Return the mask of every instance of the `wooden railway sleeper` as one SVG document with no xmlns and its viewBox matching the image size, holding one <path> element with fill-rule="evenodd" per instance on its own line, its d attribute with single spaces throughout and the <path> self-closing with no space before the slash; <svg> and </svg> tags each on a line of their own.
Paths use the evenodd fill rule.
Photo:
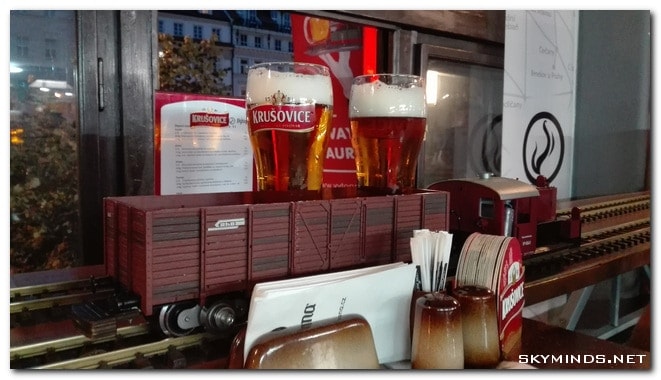
<svg viewBox="0 0 661 380">
<path fill-rule="evenodd" d="M 136 358 L 132 361 L 131 366 L 134 369 L 153 369 L 154 367 L 150 359 L 144 356 L 144 354 L 140 353 L 135 353 Z"/>
<path fill-rule="evenodd" d="M 179 350 L 175 346 L 170 346 L 166 354 L 166 364 L 169 369 L 183 369 L 187 367 L 187 360 L 185 355 Z"/>
</svg>

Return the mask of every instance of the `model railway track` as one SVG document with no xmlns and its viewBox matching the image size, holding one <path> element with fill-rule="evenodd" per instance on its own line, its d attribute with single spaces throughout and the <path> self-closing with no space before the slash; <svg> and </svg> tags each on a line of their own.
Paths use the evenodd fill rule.
<svg viewBox="0 0 661 380">
<path fill-rule="evenodd" d="M 579 246 L 563 247 L 524 258 L 524 264 L 526 268 L 526 279 L 528 283 L 569 271 L 574 267 L 585 265 L 591 262 L 597 262 L 642 249 L 650 249 L 650 195 L 641 195 L 629 196 L 580 206 L 581 228 L 581 237 Z M 572 210 L 564 210 L 557 213 L 558 217 L 565 217 L 570 214 Z"/>
<path fill-rule="evenodd" d="M 581 206 L 581 237 L 579 246 L 564 247 L 533 255 L 523 259 L 526 270 L 526 281 L 530 282 L 562 273 L 581 263 L 611 255 L 625 254 L 629 251 L 643 247 L 649 249 L 650 243 L 650 195 L 639 195 Z M 565 215 L 571 211 L 558 212 L 559 216 Z"/>
<path fill-rule="evenodd" d="M 575 266 L 612 255 L 624 254 L 629 250 L 644 248 L 649 249 L 651 234 L 649 222 L 635 223 L 608 231 L 603 231 L 597 234 L 592 234 L 589 239 L 585 239 L 579 247 L 566 249 L 532 256 L 524 259 L 524 265 L 526 269 L 526 282 L 534 281 L 545 277 L 549 277 L 570 269 Z"/>
<path fill-rule="evenodd" d="M 10 289 L 10 314 L 39 310 L 48 309 L 77 304 L 85 301 L 97 299 L 104 299 L 113 294 L 114 290 L 111 278 L 102 278 L 100 279 L 95 279 L 48 284 L 14 288 Z"/>
<path fill-rule="evenodd" d="M 628 233 L 629 231 L 633 231 L 642 228 L 649 228 L 651 224 L 650 217 L 641 219 L 619 225 L 616 227 L 607 228 L 599 230 L 584 232 L 581 234 L 581 238 L 584 243 L 587 243 L 591 241 L 598 241 L 610 237 Z"/>
<path fill-rule="evenodd" d="M 119 340 L 142 335 L 146 335 L 149 331 L 149 324 L 140 324 L 136 325 L 125 326 L 117 328 L 117 336 L 93 340 L 82 334 L 76 334 L 51 340 L 36 342 L 14 347 L 10 347 L 10 359 L 13 361 L 23 360 L 40 356 L 44 356 L 58 352 L 62 352 L 74 350 L 86 351 L 90 351 L 92 346 L 98 346 L 115 340 Z"/>
<path fill-rule="evenodd" d="M 100 320 L 80 321 L 75 317 L 74 309 L 81 311 L 80 306 L 89 304 L 111 306 L 116 302 L 115 286 L 109 278 L 98 280 L 84 280 L 14 288 L 10 290 L 10 326 L 10 369 L 37 369 L 128 368 L 132 369 L 143 368 L 222 368 L 230 343 L 227 336 L 208 334 L 187 335 L 179 338 L 163 339 L 162 333 L 154 327 L 154 321 L 146 318 L 139 309 L 132 307 L 130 303 L 121 305 L 127 308 L 111 319 L 99 314 Z M 88 312 L 95 312 L 95 308 L 83 308 Z"/>
<path fill-rule="evenodd" d="M 162 334 L 156 331 L 147 319 L 136 309 L 117 318 L 117 328 L 115 334 L 90 339 L 70 321 L 49 322 L 38 326 L 11 329 L 10 360 L 10 369 L 92 369 L 112 368 L 135 369 L 149 368 L 162 369 L 185 368 L 224 368 L 230 345 L 229 337 L 208 333 L 202 333 L 164 339 Z M 47 336 L 43 336 L 44 331 L 48 331 Z"/>
<path fill-rule="evenodd" d="M 200 352 L 209 351 L 202 346 L 212 344 L 219 337 L 204 333 L 180 337 L 170 338 L 107 352 L 101 352 L 73 359 L 32 367 L 32 369 L 94 369 L 117 368 L 188 368 L 190 356 L 200 356 L 189 352 L 197 348 Z"/>
<path fill-rule="evenodd" d="M 651 199 L 649 195 L 637 195 L 618 199 L 579 206 L 581 223 L 581 231 L 583 235 L 608 229 L 618 225 L 626 224 L 643 219 L 649 219 Z M 571 214 L 572 210 L 562 210 L 556 214 L 558 218 L 568 218 Z"/>
<path fill-rule="evenodd" d="M 624 204 L 600 208 L 586 211 L 587 210 L 582 210 L 581 215 L 582 221 L 587 222 L 603 219 L 610 218 L 614 216 L 649 210 L 650 206 L 650 200 L 650 199 L 633 202 L 628 202 Z"/>
<path fill-rule="evenodd" d="M 651 198 L 649 194 L 644 195 L 640 195 L 624 197 L 612 200 L 601 202 L 592 203 L 580 206 L 582 213 L 587 213 L 598 212 L 609 209 L 626 207 L 633 204 L 646 203 L 649 207 L 650 200 Z M 566 216 L 570 216 L 571 212 L 571 208 L 558 210 L 556 214 L 559 217 Z"/>
<path fill-rule="evenodd" d="M 650 263 L 651 238 L 650 195 L 640 195 L 580 206 L 581 214 L 581 234 L 580 243 L 540 252 L 524 258 L 526 282 L 525 289 L 526 304 L 531 304 L 574 291 L 646 265 Z"/>
</svg>

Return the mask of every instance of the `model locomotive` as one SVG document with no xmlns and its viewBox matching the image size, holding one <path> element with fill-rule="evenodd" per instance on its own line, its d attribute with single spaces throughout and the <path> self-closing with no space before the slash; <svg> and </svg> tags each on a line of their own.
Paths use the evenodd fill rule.
<svg viewBox="0 0 661 380">
<path fill-rule="evenodd" d="M 556 213 L 557 197 L 557 189 L 551 186 L 543 176 L 538 177 L 534 185 L 510 178 L 495 176 L 487 173 L 478 177 L 444 180 L 430 185 L 429 189 L 444 191 L 450 193 L 449 220 L 448 230 L 454 235 L 451 261 L 450 265 L 451 271 L 456 269 L 457 252 L 459 252 L 467 237 L 474 232 L 485 234 L 516 237 L 521 247 L 523 257 L 534 255 L 539 248 L 552 242 L 566 242 L 569 246 L 580 239 L 581 228 L 580 211 L 574 207 L 570 216 L 558 217 Z"/>
</svg>

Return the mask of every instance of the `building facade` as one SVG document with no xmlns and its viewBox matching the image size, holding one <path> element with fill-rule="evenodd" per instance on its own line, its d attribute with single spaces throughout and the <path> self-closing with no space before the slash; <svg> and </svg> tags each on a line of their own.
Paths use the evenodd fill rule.
<svg viewBox="0 0 661 380">
<path fill-rule="evenodd" d="M 248 68 L 254 64 L 271 61 L 293 61 L 293 48 L 290 18 L 287 12 L 271 10 L 232 10 L 201 11 L 159 11 L 158 18 L 158 31 L 179 38 L 190 35 L 194 40 L 209 39 L 214 33 L 218 40 L 217 44 L 221 49 L 221 55 L 216 62 L 217 69 L 226 70 L 227 74 L 224 80 L 224 84 L 232 88 L 231 92 L 233 96 L 241 97 L 245 96 L 246 81 Z"/>
</svg>

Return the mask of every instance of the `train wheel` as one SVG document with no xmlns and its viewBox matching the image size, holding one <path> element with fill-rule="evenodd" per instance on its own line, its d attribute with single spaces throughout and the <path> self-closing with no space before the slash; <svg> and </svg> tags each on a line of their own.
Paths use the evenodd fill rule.
<svg viewBox="0 0 661 380">
<path fill-rule="evenodd" d="M 207 330 L 217 332 L 222 332 L 232 328 L 236 320 L 234 308 L 229 304 L 221 301 L 213 304 L 207 308 L 203 308 L 200 315 L 200 319 Z"/>
<path fill-rule="evenodd" d="M 199 306 L 189 303 L 179 303 L 167 305 L 161 308 L 159 316 L 159 325 L 162 332 L 169 336 L 184 336 L 190 334 L 199 324 L 198 316 L 199 314 Z"/>
<path fill-rule="evenodd" d="M 248 300 L 241 296 L 230 296 L 226 295 L 225 297 L 209 301 L 208 305 L 202 308 L 200 312 L 200 324 L 204 326 L 205 330 L 221 336 L 234 336 L 240 327 L 246 322 L 248 310 Z"/>
</svg>

